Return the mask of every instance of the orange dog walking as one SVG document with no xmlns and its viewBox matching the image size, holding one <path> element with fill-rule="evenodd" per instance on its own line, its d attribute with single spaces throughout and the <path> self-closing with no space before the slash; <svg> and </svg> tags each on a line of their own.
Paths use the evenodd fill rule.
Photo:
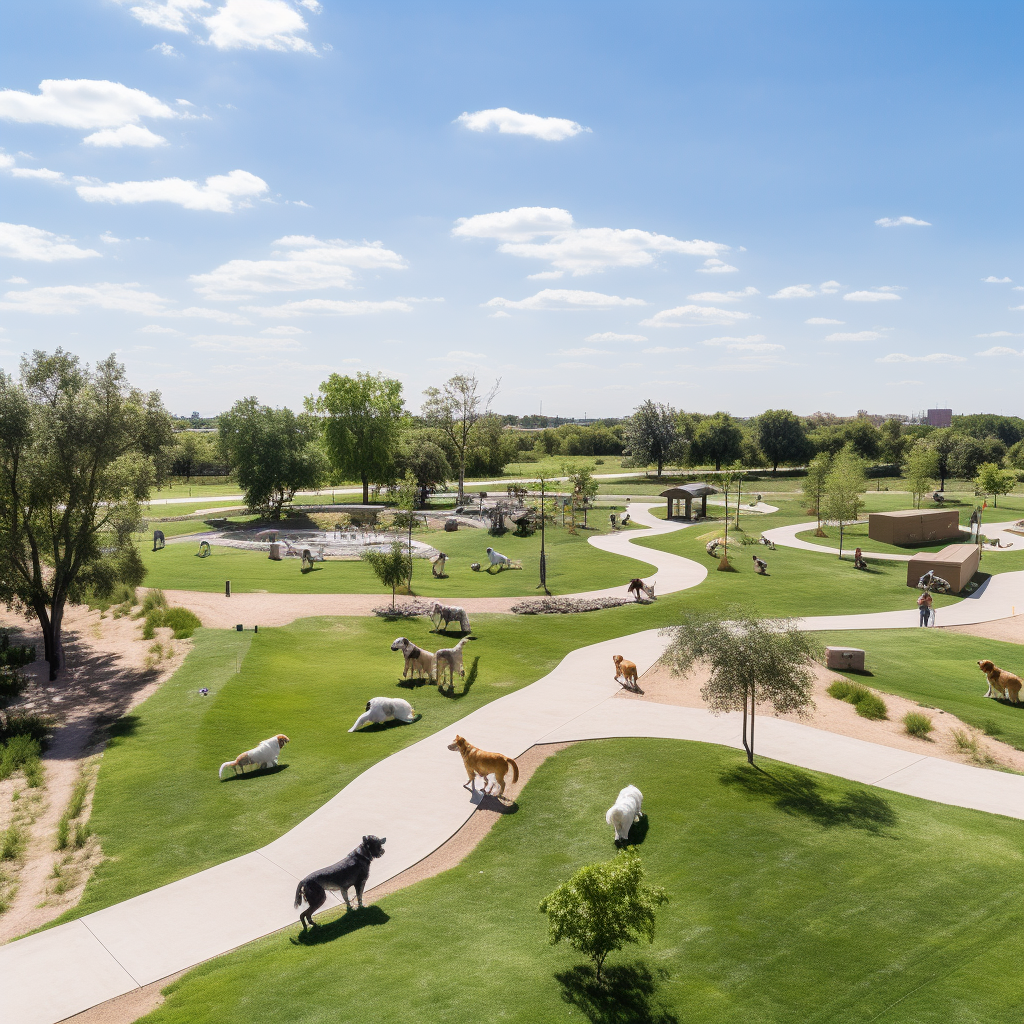
<svg viewBox="0 0 1024 1024">
<path fill-rule="evenodd" d="M 497 795 L 502 797 L 505 786 L 505 776 L 510 766 L 513 771 L 513 782 L 518 782 L 519 770 L 515 760 L 500 753 L 484 751 L 474 746 L 458 734 L 453 743 L 449 744 L 447 749 L 460 752 L 469 778 L 470 789 L 475 791 L 475 776 L 479 774 L 484 780 L 484 794 L 488 791 L 487 775 L 493 774 L 500 787 Z"/>
</svg>

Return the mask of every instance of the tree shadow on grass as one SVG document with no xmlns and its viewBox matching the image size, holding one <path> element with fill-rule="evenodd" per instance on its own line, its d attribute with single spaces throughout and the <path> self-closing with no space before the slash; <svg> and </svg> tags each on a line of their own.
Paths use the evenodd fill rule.
<svg viewBox="0 0 1024 1024">
<path fill-rule="evenodd" d="M 227 775 L 220 781 L 225 782 L 241 781 L 275 775 L 284 771 L 290 766 L 287 763 L 269 767 L 257 769 L 252 771 L 241 771 Z"/>
<path fill-rule="evenodd" d="M 878 794 L 864 790 L 847 792 L 836 798 L 822 792 L 819 783 L 807 773 L 793 767 L 774 765 L 770 771 L 744 764 L 721 773 L 720 780 L 723 784 L 743 789 L 749 796 L 769 799 L 781 810 L 788 814 L 804 816 L 825 827 L 849 826 L 881 835 L 897 824 L 898 818 L 888 802 Z"/>
<path fill-rule="evenodd" d="M 562 999 L 579 1010 L 594 1024 L 679 1024 L 676 1015 L 654 1001 L 658 984 L 668 976 L 665 970 L 657 971 L 657 976 L 643 963 L 624 964 L 604 967 L 602 982 L 597 981 L 592 965 L 581 965 L 555 975 L 562 989 Z"/>
<path fill-rule="evenodd" d="M 471 688 L 477 680 L 478 674 L 478 665 L 480 658 L 476 656 L 465 678 L 461 692 L 457 693 L 450 689 L 438 690 L 441 695 L 454 700 L 459 700 L 467 696 Z"/>
<path fill-rule="evenodd" d="M 383 925 L 391 919 L 377 904 L 346 912 L 324 924 L 316 924 L 313 928 L 300 933 L 290 939 L 291 944 L 296 945 L 315 946 L 336 940 L 365 927 Z"/>
</svg>

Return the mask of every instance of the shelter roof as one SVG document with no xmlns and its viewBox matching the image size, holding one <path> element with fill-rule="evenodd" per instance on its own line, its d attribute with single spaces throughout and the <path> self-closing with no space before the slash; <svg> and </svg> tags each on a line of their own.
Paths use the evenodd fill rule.
<svg viewBox="0 0 1024 1024">
<path fill-rule="evenodd" d="M 710 484 L 702 483 L 693 483 L 670 488 L 659 493 L 661 497 L 682 499 L 691 498 L 697 498 L 707 495 L 720 493 L 720 489 Z"/>
</svg>

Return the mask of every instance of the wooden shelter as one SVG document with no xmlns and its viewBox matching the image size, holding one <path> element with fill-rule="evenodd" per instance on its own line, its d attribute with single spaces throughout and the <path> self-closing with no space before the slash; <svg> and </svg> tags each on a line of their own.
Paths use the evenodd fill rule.
<svg viewBox="0 0 1024 1024">
<path fill-rule="evenodd" d="M 704 518 L 707 514 L 707 495 L 720 493 L 719 489 L 710 484 L 702 483 L 694 483 L 673 487 L 661 492 L 660 496 L 667 499 L 667 518 L 671 519 L 679 514 L 679 503 L 683 501 L 685 509 L 684 518 L 688 520 L 692 518 L 692 501 L 697 498 L 701 499 L 700 517 Z"/>
<path fill-rule="evenodd" d="M 936 575 L 949 582 L 951 593 L 959 593 L 971 580 L 979 568 L 981 553 L 978 545 L 970 543 L 960 543 L 951 545 L 935 553 L 918 553 L 908 562 L 907 586 L 916 588 L 919 581 L 929 570 L 933 570 Z"/>
<path fill-rule="evenodd" d="M 959 524 L 959 512 L 955 509 L 924 510 L 912 509 L 888 512 L 870 513 L 868 517 L 868 533 L 871 540 L 897 545 L 913 545 L 931 543 L 938 541 L 959 539 L 961 535 Z"/>
</svg>

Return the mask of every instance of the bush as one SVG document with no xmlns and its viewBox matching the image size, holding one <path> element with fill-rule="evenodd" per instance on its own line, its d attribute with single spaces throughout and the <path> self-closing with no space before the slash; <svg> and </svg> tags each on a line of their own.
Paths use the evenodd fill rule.
<svg viewBox="0 0 1024 1024">
<path fill-rule="evenodd" d="M 13 824 L 0 834 L 0 860 L 14 860 L 19 857 L 27 841 L 27 837 L 24 826 Z"/>
<path fill-rule="evenodd" d="M 887 718 L 887 708 L 883 700 L 866 687 L 846 680 L 837 680 L 830 685 L 827 692 L 832 696 L 853 705 L 860 716 L 873 720 L 883 720 Z"/>
<path fill-rule="evenodd" d="M 927 738 L 928 735 L 934 728 L 932 720 L 929 716 L 916 712 L 908 712 L 902 719 L 906 732 L 910 735 L 920 738 Z"/>
<path fill-rule="evenodd" d="M 977 739 L 971 734 L 965 730 L 961 729 L 954 729 L 951 734 L 954 744 L 958 751 L 970 754 L 976 758 L 979 753 L 979 747 Z"/>
<path fill-rule="evenodd" d="M 12 701 L 20 695 L 25 687 L 26 681 L 23 675 L 15 669 L 0 666 L 0 701 L 5 702 Z"/>
<path fill-rule="evenodd" d="M 16 770 L 27 766 L 33 761 L 38 762 L 41 751 L 41 743 L 28 734 L 21 734 L 11 737 L 0 750 L 0 780 L 9 778 Z"/>
<path fill-rule="evenodd" d="M 846 701 L 850 694 L 853 684 L 846 680 L 837 680 L 828 687 L 827 692 L 836 699 Z"/>
<path fill-rule="evenodd" d="M 201 627 L 202 623 L 198 616 L 190 610 L 182 607 L 173 607 L 166 610 L 163 624 L 171 628 L 175 639 L 183 639 L 190 638 L 196 629 Z"/>
<path fill-rule="evenodd" d="M 887 707 L 884 701 L 876 695 L 869 693 L 855 703 L 855 709 L 859 715 L 870 720 L 883 720 L 887 719 Z"/>
<path fill-rule="evenodd" d="M 0 746 L 6 743 L 13 737 L 21 735 L 27 735 L 38 741 L 43 748 L 46 738 L 52 729 L 52 720 L 44 716 L 32 714 L 13 715 L 7 716 L 6 721 L 0 715 Z"/>
</svg>

